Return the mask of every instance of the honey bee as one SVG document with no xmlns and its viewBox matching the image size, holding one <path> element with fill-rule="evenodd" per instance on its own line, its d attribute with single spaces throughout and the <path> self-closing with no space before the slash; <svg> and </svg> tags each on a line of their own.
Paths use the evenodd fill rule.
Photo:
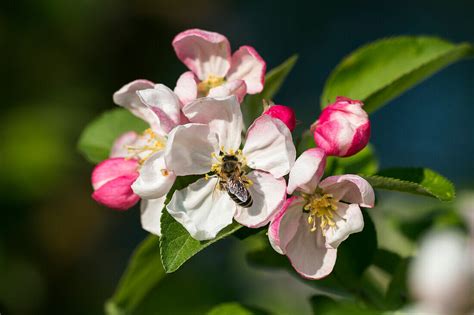
<svg viewBox="0 0 474 315">
<path fill-rule="evenodd" d="M 219 182 L 221 189 L 226 190 L 231 199 L 238 205 L 245 208 L 248 208 L 252 206 L 253 202 L 252 198 L 249 191 L 248 192 L 247 186 L 250 182 L 243 176 L 244 172 L 242 170 L 242 164 L 235 155 L 224 155 L 222 158 L 221 174 Z"/>
</svg>

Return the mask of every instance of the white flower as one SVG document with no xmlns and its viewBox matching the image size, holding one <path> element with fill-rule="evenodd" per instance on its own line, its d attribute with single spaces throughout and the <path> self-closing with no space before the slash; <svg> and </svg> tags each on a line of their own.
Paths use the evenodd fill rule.
<svg viewBox="0 0 474 315">
<path fill-rule="evenodd" d="M 238 222 L 249 227 L 258 227 L 266 225 L 286 199 L 286 183 L 282 177 L 288 173 L 294 162 L 296 154 L 292 140 L 291 133 L 284 123 L 267 115 L 260 116 L 248 130 L 245 143 L 241 151 L 243 123 L 240 106 L 235 96 L 220 99 L 202 98 L 189 104 L 183 110 L 183 114 L 194 123 L 178 126 L 170 132 L 165 154 L 166 164 L 179 176 L 206 174 L 206 178 L 201 179 L 182 190 L 175 192 L 167 208 L 168 212 L 189 231 L 192 237 L 199 240 L 213 239 L 220 230 L 231 223 L 233 218 Z M 226 176 L 223 168 L 223 159 L 235 159 L 243 173 L 238 175 L 250 195 L 253 202 L 249 207 L 239 206 L 226 191 L 225 184 Z"/>
</svg>

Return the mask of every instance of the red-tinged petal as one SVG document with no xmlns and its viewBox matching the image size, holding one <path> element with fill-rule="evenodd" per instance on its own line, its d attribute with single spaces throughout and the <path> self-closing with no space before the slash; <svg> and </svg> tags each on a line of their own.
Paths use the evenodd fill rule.
<svg viewBox="0 0 474 315">
<path fill-rule="evenodd" d="M 92 197 L 95 200 L 99 203 L 104 205 L 110 208 L 118 210 L 126 210 L 132 207 L 140 200 L 139 196 L 135 194 L 131 188 L 132 183 L 135 181 L 136 177 L 135 175 L 129 175 L 127 176 L 121 176 L 113 179 L 109 181 L 104 184 L 98 189 L 93 192 Z"/>
<path fill-rule="evenodd" d="M 325 178 L 318 186 L 323 189 L 324 193 L 332 194 L 334 199 L 344 201 L 344 202 L 357 204 L 363 207 L 372 208 L 375 202 L 375 194 L 371 185 L 363 178 L 359 176 L 350 174 L 338 175 Z"/>
<path fill-rule="evenodd" d="M 94 169 L 91 177 L 94 190 L 96 190 L 109 181 L 114 179 L 118 177 L 124 176 L 133 177 L 133 176 L 138 177 L 138 161 L 133 159 L 117 158 L 110 158 L 98 164 Z"/>
<path fill-rule="evenodd" d="M 279 211 L 272 220 L 269 226 L 268 235 L 271 246 L 280 254 L 286 254 L 285 250 L 288 244 L 294 236 L 299 226 L 300 218 L 303 212 L 304 200 L 300 197 L 294 196 L 287 199 Z"/>
<path fill-rule="evenodd" d="M 116 139 L 111 149 L 110 158 L 127 157 L 129 154 L 127 147 L 132 145 L 139 139 L 139 135 L 135 132 L 134 131 L 130 131 L 123 134 Z"/>
<path fill-rule="evenodd" d="M 285 251 L 292 265 L 300 275 L 308 279 L 320 279 L 325 277 L 331 273 L 335 265 L 337 254 L 337 249 L 327 248 L 324 237 L 320 228 L 313 232 L 312 233 L 307 221 L 308 215 L 304 213 L 300 218 L 299 228 L 297 230 L 294 236 L 288 244 Z"/>
<path fill-rule="evenodd" d="M 206 31 L 198 29 L 191 29 L 178 34 L 173 40 L 172 44 L 179 59 L 201 80 L 206 80 L 209 75 L 220 77 L 225 77 L 230 67 L 231 61 L 231 56 L 230 45 L 226 37 L 218 33 Z"/>
<path fill-rule="evenodd" d="M 241 46 L 232 56 L 231 66 L 227 76 L 227 81 L 240 80 L 244 80 L 247 86 L 247 93 L 254 94 L 261 92 L 263 90 L 266 70 L 266 63 L 253 47 L 247 46 Z"/>
</svg>

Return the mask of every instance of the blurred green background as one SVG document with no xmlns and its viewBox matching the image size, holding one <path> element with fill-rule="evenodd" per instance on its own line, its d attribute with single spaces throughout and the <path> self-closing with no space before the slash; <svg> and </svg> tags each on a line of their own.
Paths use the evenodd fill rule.
<svg viewBox="0 0 474 315">
<path fill-rule="evenodd" d="M 338 2 L 250 0 L 153 1 L 87 0 L 18 0 L 1 2 L 0 7 L 1 72 L 2 112 L 0 119 L 0 195 L 2 206 L 0 225 L 0 314 L 102 314 L 104 301 L 111 295 L 133 249 L 146 234 L 140 227 L 138 208 L 121 214 L 99 206 L 90 199 L 91 190 L 89 178 L 92 167 L 75 149 L 82 128 L 100 112 L 113 108 L 112 93 L 124 84 L 139 77 L 173 86 L 185 68 L 175 56 L 171 46 L 172 37 L 182 30 L 195 27 L 216 31 L 226 35 L 235 49 L 244 44 L 253 45 L 266 61 L 270 70 L 295 52 L 301 57 L 275 101 L 295 108 L 300 124 L 299 133 L 316 119 L 319 112 L 319 97 L 325 80 L 333 67 L 346 55 L 359 46 L 382 37 L 405 34 L 436 35 L 455 42 L 466 41 L 474 42 L 474 2 L 467 0 L 439 1 L 435 0 L 384 2 L 342 0 Z M 459 190 L 474 189 L 474 135 L 471 122 L 474 115 L 474 61 L 465 61 L 448 68 L 372 115 L 372 141 L 383 166 L 422 166 L 429 167 L 452 179 Z M 157 314 L 200 314 L 219 302 L 238 300 L 268 308 L 283 314 L 303 314 L 311 310 L 305 298 L 314 294 L 313 289 L 293 281 L 287 273 L 253 270 L 244 263 L 242 249 L 233 238 L 219 243 L 200 254 L 174 275 L 163 281 L 155 292 L 162 305 Z M 385 193 L 380 199 L 380 208 L 370 211 L 375 216 L 385 211 L 433 208 L 437 202 Z M 387 245 L 404 243 L 389 233 L 380 237 Z"/>
</svg>

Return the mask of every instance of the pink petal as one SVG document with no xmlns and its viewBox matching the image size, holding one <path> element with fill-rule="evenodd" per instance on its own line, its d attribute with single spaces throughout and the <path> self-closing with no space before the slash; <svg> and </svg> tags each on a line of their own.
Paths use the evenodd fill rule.
<svg viewBox="0 0 474 315">
<path fill-rule="evenodd" d="M 300 197 L 294 196 L 287 199 L 279 211 L 272 220 L 269 226 L 268 235 L 271 246 L 280 254 L 285 254 L 285 250 L 289 242 L 294 236 L 299 226 L 300 218 L 303 212 L 304 200 Z"/>
<path fill-rule="evenodd" d="M 161 236 L 161 217 L 163 209 L 165 206 L 166 197 L 162 197 L 155 199 L 143 199 L 140 206 L 141 212 L 141 224 L 143 229 L 149 232 L 158 236 Z"/>
<path fill-rule="evenodd" d="M 246 83 L 242 80 L 233 80 L 235 81 L 230 81 L 223 84 L 217 87 L 210 89 L 209 94 L 208 92 L 208 97 L 218 98 L 223 97 L 234 95 L 237 97 L 239 103 L 241 103 L 247 92 Z"/>
<path fill-rule="evenodd" d="M 231 59 L 230 45 L 226 37 L 218 33 L 206 31 L 198 29 L 191 29 L 178 34 L 173 40 L 172 44 L 179 59 L 201 80 L 206 80 L 209 75 L 221 77 L 225 77 L 230 67 Z"/>
<path fill-rule="evenodd" d="M 251 228 L 256 228 L 267 224 L 281 207 L 286 199 L 286 183 L 284 178 L 276 179 L 269 173 L 258 171 L 254 171 L 248 174 L 248 177 L 254 184 L 248 188 L 253 202 L 252 206 L 248 208 L 237 207 L 238 211 L 234 218 L 238 222 L 241 224 Z"/>
<path fill-rule="evenodd" d="M 154 84 L 153 82 L 146 80 L 135 80 L 125 85 L 120 89 L 114 93 L 113 98 L 114 103 L 127 109 L 133 114 L 138 117 L 149 123 L 153 127 L 155 124 L 157 119 L 155 114 L 144 104 L 141 101 L 136 93 L 137 91 L 146 89 L 153 88 Z"/>
<path fill-rule="evenodd" d="M 118 210 L 126 210 L 134 206 L 140 199 L 139 195 L 134 194 L 131 188 L 132 183 L 135 181 L 136 177 L 135 175 L 128 175 L 124 176 L 117 177 L 109 181 L 104 184 L 99 188 L 93 192 L 92 197 L 95 200 L 99 203 L 104 205 L 110 208 Z"/>
<path fill-rule="evenodd" d="M 110 158 L 98 164 L 94 169 L 91 177 L 94 190 L 96 190 L 109 181 L 122 176 L 138 177 L 138 161 L 133 159 L 117 158 Z"/>
<path fill-rule="evenodd" d="M 139 136 L 136 132 L 132 131 L 130 131 L 123 134 L 116 139 L 111 149 L 110 158 L 123 157 L 127 157 L 129 154 L 129 150 L 128 152 L 127 146 L 132 145 L 138 140 Z"/>
<path fill-rule="evenodd" d="M 263 90 L 265 77 L 266 63 L 253 47 L 247 46 L 241 46 L 232 56 L 231 66 L 227 76 L 227 81 L 240 80 L 244 80 L 247 86 L 247 92 L 250 94 L 255 94 L 260 92 Z"/>
<path fill-rule="evenodd" d="M 176 85 L 174 91 L 179 98 L 183 106 L 184 106 L 193 101 L 197 98 L 198 94 L 198 90 L 197 83 L 195 76 L 191 70 L 182 74 L 179 78 Z"/>
<path fill-rule="evenodd" d="M 293 132 L 296 126 L 296 117 L 294 112 L 292 108 L 287 106 L 279 105 L 271 105 L 264 113 L 264 114 L 279 119 L 289 128 L 291 132 Z"/>
<path fill-rule="evenodd" d="M 320 279 L 330 274 L 334 267 L 337 255 L 337 249 L 327 248 L 325 243 L 325 239 L 321 232 L 321 228 L 311 233 L 307 219 L 308 215 L 306 214 L 301 216 L 299 226 L 294 236 L 288 244 L 286 248 L 286 253 L 292 265 L 299 274 L 308 279 Z"/>
<path fill-rule="evenodd" d="M 336 224 L 336 227 L 327 229 L 326 234 L 326 245 L 332 248 L 337 248 L 340 244 L 340 243 L 348 238 L 350 234 L 351 234 L 363 231 L 364 223 L 362 212 L 357 204 L 347 204 L 339 202 L 337 205 L 337 209 L 336 211 L 337 215 L 334 219 Z"/>
<path fill-rule="evenodd" d="M 325 178 L 318 186 L 323 189 L 324 193 L 332 194 L 335 199 L 350 203 L 358 204 L 363 207 L 371 208 L 374 206 L 375 198 L 375 194 L 373 188 L 366 180 L 359 176 L 350 174 L 338 175 Z"/>
<path fill-rule="evenodd" d="M 319 148 L 312 148 L 302 153 L 298 158 L 290 172 L 287 191 L 290 195 L 296 190 L 309 194 L 313 194 L 324 172 L 326 163 L 326 156 L 324 151 Z"/>
</svg>

